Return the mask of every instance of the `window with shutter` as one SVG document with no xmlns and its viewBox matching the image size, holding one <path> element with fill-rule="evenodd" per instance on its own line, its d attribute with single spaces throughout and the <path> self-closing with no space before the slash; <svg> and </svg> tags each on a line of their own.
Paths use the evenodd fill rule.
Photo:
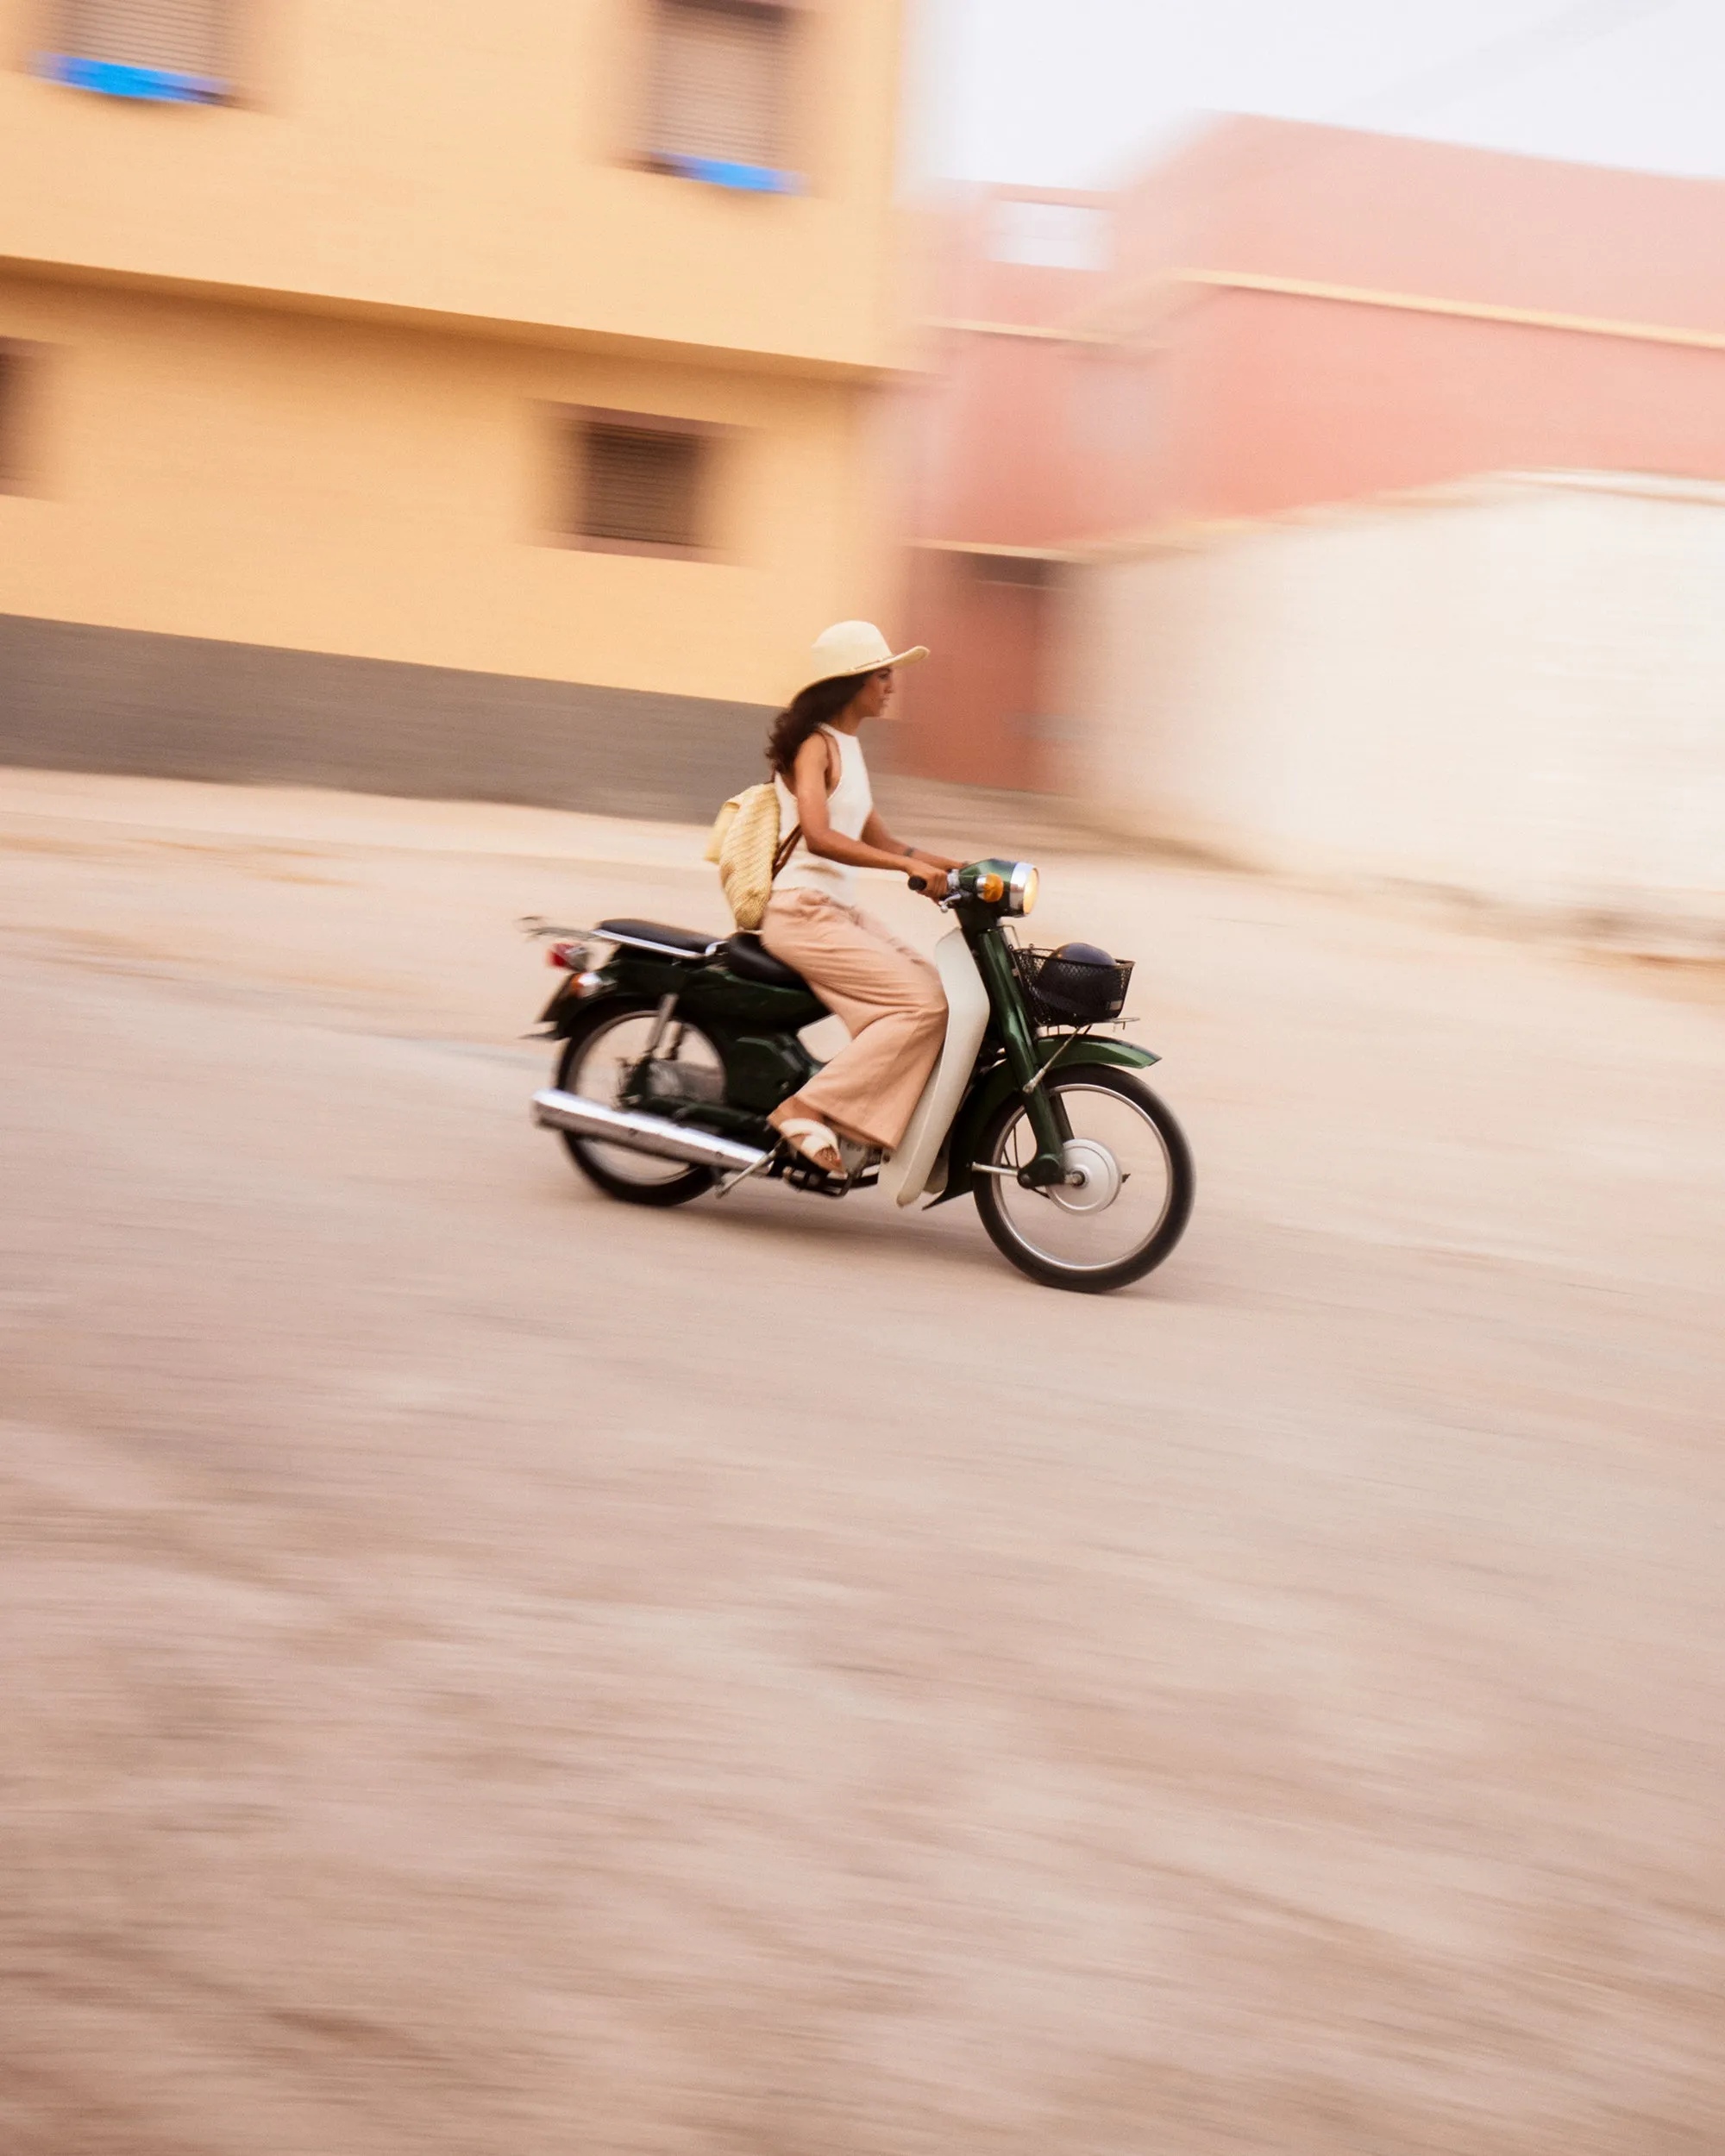
<svg viewBox="0 0 1725 2156">
<path fill-rule="evenodd" d="M 788 9 L 766 0 L 657 0 L 649 157 L 662 167 L 724 185 L 787 192 L 798 183 L 784 168 L 791 22 Z"/>
<path fill-rule="evenodd" d="M 688 555 L 701 552 L 706 542 L 704 494 L 710 443 L 706 433 L 666 423 L 630 423 L 627 417 L 586 417 L 577 425 L 574 536 L 594 547 Z"/>
<path fill-rule="evenodd" d="M 213 102 L 227 94 L 230 0 L 60 0 L 57 51 L 47 59 L 47 72 L 72 85 L 117 96 L 162 101 Z"/>
</svg>

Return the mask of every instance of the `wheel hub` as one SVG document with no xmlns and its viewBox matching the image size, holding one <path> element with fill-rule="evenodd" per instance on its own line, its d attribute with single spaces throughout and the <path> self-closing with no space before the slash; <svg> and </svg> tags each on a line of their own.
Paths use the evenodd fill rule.
<svg viewBox="0 0 1725 2156">
<path fill-rule="evenodd" d="M 1046 1194 L 1064 1211 L 1081 1213 L 1102 1211 L 1113 1203 L 1122 1188 L 1123 1179 L 1118 1162 L 1108 1148 L 1090 1138 L 1073 1138 L 1063 1145 L 1062 1155 L 1068 1177 L 1064 1185 L 1051 1187 Z"/>
</svg>

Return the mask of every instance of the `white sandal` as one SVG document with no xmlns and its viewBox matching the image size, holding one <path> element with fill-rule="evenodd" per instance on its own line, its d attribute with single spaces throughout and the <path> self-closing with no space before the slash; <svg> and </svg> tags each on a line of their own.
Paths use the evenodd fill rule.
<svg viewBox="0 0 1725 2156">
<path fill-rule="evenodd" d="M 828 1175 L 842 1177 L 845 1173 L 839 1140 L 833 1131 L 816 1119 L 794 1117 L 781 1125 L 775 1125 L 781 1138 L 812 1164 Z M 831 1155 L 832 1166 L 817 1156 L 824 1152 Z"/>
</svg>

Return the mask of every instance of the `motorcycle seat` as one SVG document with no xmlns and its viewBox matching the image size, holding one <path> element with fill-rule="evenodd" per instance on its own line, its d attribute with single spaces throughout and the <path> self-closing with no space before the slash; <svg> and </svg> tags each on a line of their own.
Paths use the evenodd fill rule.
<svg viewBox="0 0 1725 2156">
<path fill-rule="evenodd" d="M 597 933 L 630 943 L 640 943 L 687 953 L 692 956 L 704 956 L 718 940 L 712 931 L 694 931 L 648 920 L 618 918 L 599 922 Z"/>
<path fill-rule="evenodd" d="M 725 968 L 737 977 L 764 985 L 800 989 L 814 993 L 802 975 L 774 956 L 762 944 L 757 933 L 744 931 L 731 937 L 723 948 Z"/>
</svg>

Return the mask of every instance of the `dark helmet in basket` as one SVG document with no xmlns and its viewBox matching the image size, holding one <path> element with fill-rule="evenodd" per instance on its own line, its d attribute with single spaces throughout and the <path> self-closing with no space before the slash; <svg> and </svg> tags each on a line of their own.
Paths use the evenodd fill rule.
<svg viewBox="0 0 1725 2156">
<path fill-rule="evenodd" d="M 1043 961 L 1035 982 L 1038 998 L 1050 1012 L 1079 1025 L 1105 1021 L 1117 1017 L 1125 1001 L 1126 969 L 1103 950 L 1083 942 L 1070 942 L 1057 948 Z"/>
</svg>

